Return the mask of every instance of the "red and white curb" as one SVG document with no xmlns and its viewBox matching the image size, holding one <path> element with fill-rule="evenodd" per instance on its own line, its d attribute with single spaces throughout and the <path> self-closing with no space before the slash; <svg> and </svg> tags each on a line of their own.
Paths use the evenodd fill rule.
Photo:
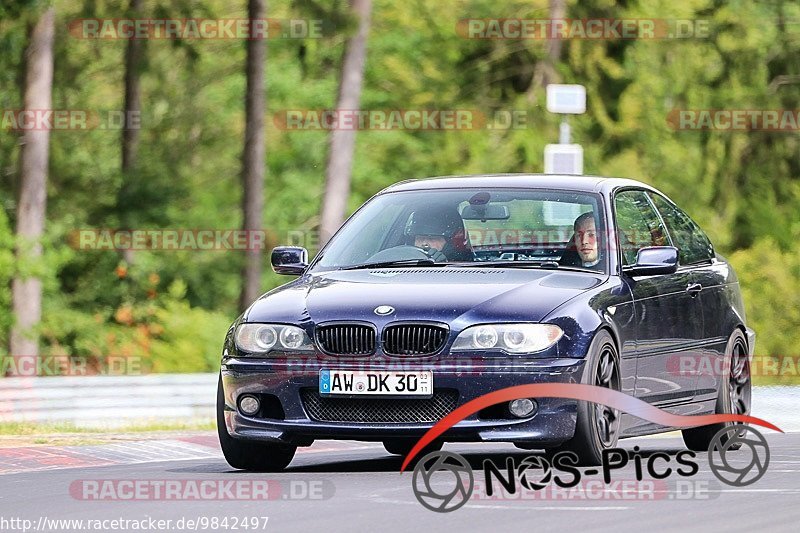
<svg viewBox="0 0 800 533">
<path fill-rule="evenodd" d="M 28 472 L 74 468 L 202 459 L 224 460 L 215 435 L 202 435 L 155 440 L 125 441 L 95 445 L 31 446 L 12 448 L 0 448 L 0 475 Z M 374 447 L 368 444 L 350 441 L 329 441 L 306 448 L 298 448 L 298 455 L 313 453 L 338 452 Z"/>
</svg>

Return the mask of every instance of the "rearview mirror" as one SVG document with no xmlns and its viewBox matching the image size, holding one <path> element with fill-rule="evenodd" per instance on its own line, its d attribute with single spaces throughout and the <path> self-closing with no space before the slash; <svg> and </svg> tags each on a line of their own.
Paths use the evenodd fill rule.
<svg viewBox="0 0 800 533">
<path fill-rule="evenodd" d="M 271 255 L 271 264 L 275 273 L 279 274 L 298 275 L 302 274 L 308 265 L 308 253 L 306 249 L 301 247 L 285 246 L 280 246 L 273 249 Z"/>
<path fill-rule="evenodd" d="M 639 276 L 669 274 L 676 272 L 678 263 L 678 249 L 671 246 L 656 246 L 640 248 L 637 254 L 636 264 L 623 267 L 623 272 L 631 276 Z"/>
<path fill-rule="evenodd" d="M 510 217 L 508 208 L 506 205 L 496 204 L 471 204 L 464 207 L 461 212 L 462 219 L 467 220 L 506 220 Z"/>
</svg>

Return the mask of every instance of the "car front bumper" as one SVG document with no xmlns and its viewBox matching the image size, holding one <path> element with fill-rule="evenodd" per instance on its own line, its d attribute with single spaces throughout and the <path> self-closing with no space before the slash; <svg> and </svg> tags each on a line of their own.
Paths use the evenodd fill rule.
<svg viewBox="0 0 800 533">
<path fill-rule="evenodd" d="M 229 434 L 235 438 L 301 445 L 307 445 L 318 439 L 339 439 L 377 441 L 395 438 L 418 438 L 433 426 L 433 422 L 420 423 L 411 421 L 399 423 L 373 422 L 332 422 L 312 419 L 301 398 L 302 389 L 318 390 L 319 370 L 324 369 L 365 370 L 365 362 L 346 362 L 309 358 L 293 360 L 250 360 L 243 358 L 228 358 L 223 361 L 221 372 L 225 402 L 225 420 Z M 454 360 L 430 363 L 387 361 L 368 363 L 368 370 L 432 370 L 434 375 L 434 390 L 457 390 L 457 407 L 488 393 L 511 386 L 538 383 L 580 383 L 584 360 L 573 358 L 530 359 L 499 362 L 493 359 L 470 360 L 468 364 Z M 488 417 L 475 412 L 445 432 L 444 441 L 509 441 L 554 446 L 571 438 L 575 430 L 577 402 L 573 400 L 537 397 L 538 409 L 533 416 L 522 419 L 507 417 Z M 278 399 L 283 411 L 283 419 L 246 416 L 237 410 L 238 398 L 245 393 L 272 395 Z"/>
</svg>

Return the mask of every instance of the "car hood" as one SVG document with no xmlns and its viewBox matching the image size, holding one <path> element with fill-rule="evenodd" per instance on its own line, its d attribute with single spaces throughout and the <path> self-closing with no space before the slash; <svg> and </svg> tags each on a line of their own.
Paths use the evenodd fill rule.
<svg viewBox="0 0 800 533">
<path fill-rule="evenodd" d="M 358 320 L 379 323 L 398 320 L 426 320 L 446 322 L 454 326 L 485 321 L 539 321 L 561 304 L 601 283 L 606 276 L 592 273 L 513 268 L 430 267 L 336 271 L 307 274 L 264 295 L 251 306 L 246 315 L 247 322 L 263 322 L 318 323 L 343 320 Z M 376 315 L 375 308 L 382 305 L 391 306 L 395 311 L 385 316 Z"/>
</svg>

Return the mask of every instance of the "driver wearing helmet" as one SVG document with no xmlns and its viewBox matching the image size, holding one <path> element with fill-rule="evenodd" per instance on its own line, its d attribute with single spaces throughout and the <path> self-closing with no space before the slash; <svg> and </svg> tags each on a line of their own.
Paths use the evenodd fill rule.
<svg viewBox="0 0 800 533">
<path fill-rule="evenodd" d="M 462 218 L 455 208 L 442 210 L 432 208 L 428 210 L 415 212 L 412 221 L 410 234 L 414 239 L 410 244 L 421 249 L 437 262 L 456 261 L 473 261 L 466 243 L 466 235 Z"/>
</svg>

